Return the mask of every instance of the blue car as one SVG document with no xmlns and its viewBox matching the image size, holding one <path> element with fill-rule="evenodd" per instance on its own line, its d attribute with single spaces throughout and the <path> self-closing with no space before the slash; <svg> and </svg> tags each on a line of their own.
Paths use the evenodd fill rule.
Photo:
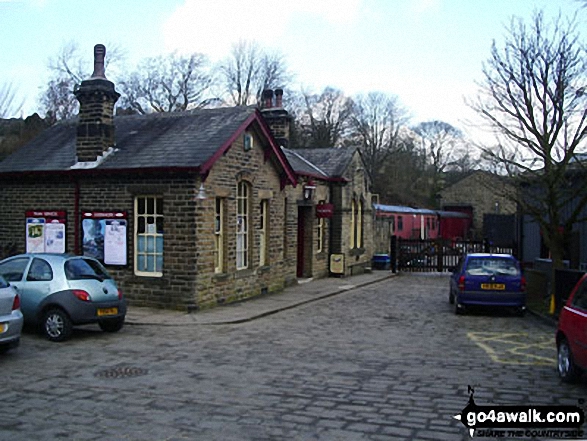
<svg viewBox="0 0 587 441">
<path fill-rule="evenodd" d="M 514 307 L 520 315 L 524 314 L 526 307 L 526 280 L 522 273 L 519 262 L 512 255 L 506 254 L 473 253 L 463 256 L 450 278 L 449 302 L 455 305 L 455 313 L 464 313 L 466 306 L 487 306 Z"/>
<path fill-rule="evenodd" d="M 93 258 L 63 254 L 22 254 L 0 261 L 0 275 L 4 277 L 16 291 L 20 298 L 20 308 L 24 317 L 24 321 L 38 326 L 48 339 L 57 342 L 67 340 L 71 335 L 73 326 L 93 323 L 97 323 L 104 332 L 117 332 L 123 327 L 126 313 L 126 302 L 121 291 L 101 263 Z"/>
</svg>

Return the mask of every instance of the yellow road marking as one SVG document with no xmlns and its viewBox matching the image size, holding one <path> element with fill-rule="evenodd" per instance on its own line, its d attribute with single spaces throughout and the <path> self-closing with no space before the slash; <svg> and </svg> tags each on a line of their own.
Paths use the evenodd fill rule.
<svg viewBox="0 0 587 441">
<path fill-rule="evenodd" d="M 506 333 L 484 332 L 468 332 L 466 336 L 483 349 L 494 362 L 502 364 L 523 365 L 554 366 L 556 362 L 555 353 L 554 342 L 553 338 L 530 336 L 526 333 Z"/>
</svg>

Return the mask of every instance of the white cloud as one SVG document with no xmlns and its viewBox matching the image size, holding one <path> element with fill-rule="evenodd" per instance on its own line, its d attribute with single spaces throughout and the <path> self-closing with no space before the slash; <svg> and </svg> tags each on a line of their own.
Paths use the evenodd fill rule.
<svg viewBox="0 0 587 441">
<path fill-rule="evenodd" d="M 411 8 L 414 12 L 419 14 L 428 12 L 436 10 L 440 5 L 440 0 L 413 0 L 411 4 Z"/>
<path fill-rule="evenodd" d="M 181 52 L 202 52 L 216 59 L 228 54 L 232 45 L 242 39 L 258 41 L 262 45 L 272 47 L 288 30 L 289 23 L 299 15 L 310 16 L 320 18 L 336 25 L 347 23 L 356 18 L 364 0 L 298 0 L 294 2 L 269 2 L 265 0 L 200 0 L 185 0 L 163 25 L 163 35 L 166 51 L 177 50 Z"/>
</svg>

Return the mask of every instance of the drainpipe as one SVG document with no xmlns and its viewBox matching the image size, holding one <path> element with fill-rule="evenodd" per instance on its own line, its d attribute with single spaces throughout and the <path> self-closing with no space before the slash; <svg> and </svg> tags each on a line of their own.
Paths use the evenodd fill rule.
<svg viewBox="0 0 587 441">
<path fill-rule="evenodd" d="M 74 178 L 74 233 L 74 255 L 81 255 L 80 248 L 80 243 L 81 239 L 80 232 L 80 223 L 81 225 L 80 216 L 80 184 L 78 179 Z"/>
</svg>

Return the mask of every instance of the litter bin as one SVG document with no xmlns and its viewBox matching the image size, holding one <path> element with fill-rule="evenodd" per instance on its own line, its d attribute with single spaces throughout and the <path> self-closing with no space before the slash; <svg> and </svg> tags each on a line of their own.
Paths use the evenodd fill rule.
<svg viewBox="0 0 587 441">
<path fill-rule="evenodd" d="M 390 264 L 391 260 L 389 255 L 387 254 L 376 254 L 373 256 L 372 263 L 372 268 L 375 270 L 389 270 L 390 268 Z"/>
</svg>

